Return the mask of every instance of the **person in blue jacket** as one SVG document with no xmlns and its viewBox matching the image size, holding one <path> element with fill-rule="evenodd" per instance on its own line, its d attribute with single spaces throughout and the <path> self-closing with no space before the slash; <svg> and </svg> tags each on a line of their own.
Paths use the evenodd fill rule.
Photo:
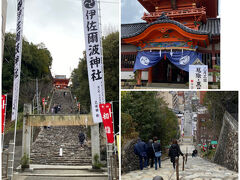
<svg viewBox="0 0 240 180">
<path fill-rule="evenodd" d="M 143 170 L 143 166 L 145 169 L 147 166 L 147 144 L 144 142 L 139 138 L 137 142 L 134 146 L 134 152 L 139 158 L 140 169 Z M 143 163 L 143 158 L 144 160 L 144 166 Z"/>
</svg>

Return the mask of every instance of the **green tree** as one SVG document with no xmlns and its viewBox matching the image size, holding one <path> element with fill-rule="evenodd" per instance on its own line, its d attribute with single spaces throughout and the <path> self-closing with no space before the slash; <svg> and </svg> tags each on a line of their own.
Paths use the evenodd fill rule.
<svg viewBox="0 0 240 180">
<path fill-rule="evenodd" d="M 51 70 L 50 72 L 52 62 L 52 58 L 50 53 L 43 43 L 39 44 L 40 45 L 35 45 L 32 43 L 30 43 L 23 38 L 22 47 L 22 52 L 21 75 L 21 84 L 28 81 L 31 79 L 39 78 L 40 79 L 48 77 L 49 79 L 53 76 L 51 76 Z M 14 67 L 15 47 L 15 41 L 16 35 L 11 33 L 6 33 L 5 35 L 4 54 L 4 58 L 2 70 L 2 89 L 3 93 L 9 93 L 12 91 L 13 83 L 13 71 Z"/>
<path fill-rule="evenodd" d="M 133 120 L 132 121 L 138 125 L 135 128 L 139 134 L 140 138 L 146 141 L 152 137 L 156 136 L 160 139 L 163 146 L 167 145 L 173 138 L 177 138 L 178 132 L 178 124 L 176 115 L 167 107 L 165 102 L 161 98 L 157 96 L 157 92 L 151 92 L 145 91 L 141 92 L 122 92 L 121 97 L 121 108 L 122 112 L 131 116 Z M 126 126 L 122 126 L 122 137 L 126 136 L 125 133 L 129 133 Z"/>
<path fill-rule="evenodd" d="M 52 76 L 50 71 L 52 62 L 52 58 L 50 53 L 43 43 L 37 45 L 30 43 L 23 37 L 22 48 L 22 53 L 21 74 L 19 108 L 20 112 L 21 111 L 24 103 L 30 103 L 35 93 L 35 78 L 38 78 L 44 87 L 39 89 L 42 95 L 48 94 L 49 88 L 52 84 L 51 82 Z M 2 92 L 8 94 L 8 112 L 10 112 L 12 97 L 14 66 L 14 64 L 16 35 L 11 33 L 6 33 L 5 36 L 4 53 L 2 71 Z"/>
<path fill-rule="evenodd" d="M 119 33 L 115 32 L 110 34 L 103 38 L 103 55 L 104 69 L 105 91 L 106 102 L 114 101 L 114 112 L 115 128 L 115 132 L 118 132 L 119 116 L 119 107 L 118 103 L 119 95 Z M 86 52 L 84 52 L 84 57 L 80 58 L 79 63 L 77 68 L 73 70 L 71 77 L 72 79 L 72 92 L 77 98 L 80 102 L 84 113 L 90 112 L 90 103 L 91 105 L 90 96 L 88 78 L 87 64 L 86 59 Z"/>
<path fill-rule="evenodd" d="M 209 91 L 205 94 L 204 99 L 204 103 L 208 108 L 209 113 L 212 121 L 213 122 L 209 124 L 209 126 L 213 126 L 214 131 L 216 131 L 216 134 L 220 134 L 220 129 L 221 131 L 223 116 L 226 109 L 234 118 L 238 120 L 238 91 Z"/>
</svg>

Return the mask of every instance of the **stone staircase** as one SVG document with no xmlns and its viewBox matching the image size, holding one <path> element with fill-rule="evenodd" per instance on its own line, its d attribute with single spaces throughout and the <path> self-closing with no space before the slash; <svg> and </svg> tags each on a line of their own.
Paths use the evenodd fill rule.
<svg viewBox="0 0 240 180">
<path fill-rule="evenodd" d="M 53 95 L 52 102 L 50 106 L 50 109 L 48 113 L 49 114 L 53 113 L 51 111 L 51 109 L 56 105 L 61 105 L 61 110 L 57 113 L 60 114 L 69 114 L 71 113 L 71 109 L 73 109 L 75 113 L 77 107 L 76 106 L 73 102 L 71 96 L 71 91 L 67 89 L 64 90 L 55 90 L 54 94 Z M 64 93 L 65 91 L 65 95 L 64 97 Z"/>
<path fill-rule="evenodd" d="M 80 148 L 78 137 L 79 132 L 83 132 L 87 135 L 87 129 L 82 126 L 63 126 L 61 127 L 56 127 L 44 128 L 43 127 L 36 140 L 33 144 L 31 148 L 30 163 L 33 164 L 58 165 L 74 165 L 78 166 L 91 165 L 92 162 L 90 142 L 87 142 L 85 148 L 83 149 Z M 67 93 L 64 98 L 63 94 L 63 90 L 56 90 L 53 96 L 51 107 L 57 104 L 61 104 L 61 110 L 57 114 L 68 114 L 71 112 L 71 108 L 74 107 L 71 96 L 70 91 L 65 90 Z M 62 148 L 62 156 L 60 156 L 60 148 Z"/>
</svg>

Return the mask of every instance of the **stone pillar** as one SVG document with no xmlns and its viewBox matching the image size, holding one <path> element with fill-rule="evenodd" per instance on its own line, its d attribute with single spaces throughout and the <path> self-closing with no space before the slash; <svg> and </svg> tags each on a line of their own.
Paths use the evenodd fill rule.
<svg viewBox="0 0 240 180">
<path fill-rule="evenodd" d="M 148 83 L 152 83 L 152 67 L 149 67 L 148 70 Z"/>
<path fill-rule="evenodd" d="M 98 124 L 91 126 L 91 145 L 92 161 L 92 165 L 94 162 L 94 155 L 97 154 L 99 155 L 99 161 L 100 159 L 100 140 L 99 135 L 100 137 L 99 130 L 99 124 Z"/>
<path fill-rule="evenodd" d="M 140 86 L 141 84 L 141 80 L 142 70 L 138 70 L 137 79 L 137 85 Z"/>
<path fill-rule="evenodd" d="M 31 104 L 24 104 L 24 108 L 23 113 L 24 111 L 23 123 L 23 127 L 22 144 L 22 157 L 23 157 L 25 153 L 26 153 L 26 154 L 29 158 L 30 160 L 30 154 L 31 138 L 31 127 L 27 125 L 27 119 L 26 115 L 27 115 L 31 114 L 32 110 L 30 109 L 32 109 Z"/>
</svg>

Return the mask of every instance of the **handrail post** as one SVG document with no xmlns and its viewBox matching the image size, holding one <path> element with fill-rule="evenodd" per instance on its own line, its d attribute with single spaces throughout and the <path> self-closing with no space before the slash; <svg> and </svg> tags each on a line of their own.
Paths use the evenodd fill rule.
<svg viewBox="0 0 240 180">
<path fill-rule="evenodd" d="M 9 152 L 7 152 L 7 156 L 6 165 L 6 176 L 4 177 L 8 177 L 8 162 L 9 156 Z"/>
<path fill-rule="evenodd" d="M 117 154 L 115 152 L 114 156 L 114 160 L 115 172 L 115 179 L 119 179 L 117 177 Z"/>
<path fill-rule="evenodd" d="M 187 164 L 188 153 L 187 155 L 186 153 L 186 160 L 185 164 Z"/>
<path fill-rule="evenodd" d="M 176 168 L 176 179 L 179 180 L 179 158 L 177 156 L 175 160 Z"/>
<path fill-rule="evenodd" d="M 184 171 L 184 166 L 185 156 L 183 156 L 183 162 L 182 171 Z"/>
</svg>

